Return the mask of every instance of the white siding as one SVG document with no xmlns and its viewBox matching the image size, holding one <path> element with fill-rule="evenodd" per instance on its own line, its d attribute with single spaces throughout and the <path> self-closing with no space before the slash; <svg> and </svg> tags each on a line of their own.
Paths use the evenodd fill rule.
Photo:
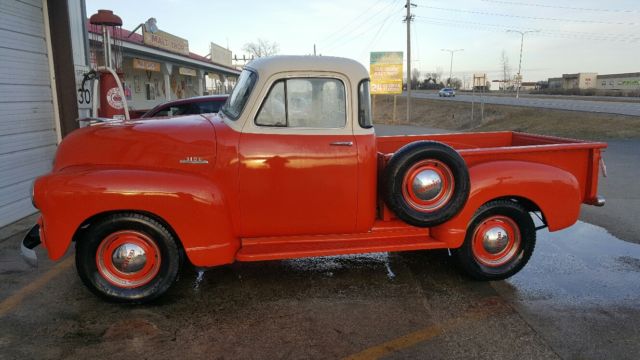
<svg viewBox="0 0 640 360">
<path fill-rule="evenodd" d="M 31 181 L 36 177 L 50 170 L 52 160 L 56 147 L 52 97 L 44 29 L 44 20 L 41 0 L 1 0 L 0 5 L 0 200 L 0 227 L 35 212 L 30 200 Z"/>
</svg>

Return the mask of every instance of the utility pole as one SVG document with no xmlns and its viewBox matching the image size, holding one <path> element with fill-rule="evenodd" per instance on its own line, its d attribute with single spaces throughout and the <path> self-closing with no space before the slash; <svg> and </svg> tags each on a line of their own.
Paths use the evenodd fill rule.
<svg viewBox="0 0 640 360">
<path fill-rule="evenodd" d="M 453 57 L 454 53 L 460 51 L 464 51 L 464 49 L 441 49 L 441 51 L 450 52 L 451 56 L 450 65 L 450 72 L 448 82 L 448 86 L 451 87 L 452 71 Z"/>
<path fill-rule="evenodd" d="M 315 57 L 316 55 L 316 45 L 314 42 L 313 49 L 313 53 Z"/>
<path fill-rule="evenodd" d="M 415 7 L 416 5 L 411 3 L 411 0 L 407 0 L 405 6 L 407 11 L 406 16 L 404 20 L 407 25 L 407 122 L 410 122 L 410 114 L 411 92 L 411 59 L 410 24 L 413 19 L 413 15 L 411 15 L 411 7 Z"/>
<path fill-rule="evenodd" d="M 521 69 L 522 62 L 523 48 L 524 36 L 528 33 L 532 33 L 539 32 L 539 30 L 524 31 L 514 30 L 507 30 L 507 32 L 511 32 L 520 34 L 521 36 L 521 45 L 520 50 L 519 65 L 517 77 L 516 82 L 517 80 L 516 93 L 516 97 L 518 100 L 522 80 Z"/>
</svg>

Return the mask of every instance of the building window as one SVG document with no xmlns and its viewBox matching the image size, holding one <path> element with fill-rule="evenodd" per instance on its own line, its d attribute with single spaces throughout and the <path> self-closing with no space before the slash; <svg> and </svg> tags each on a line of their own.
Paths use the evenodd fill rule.
<svg viewBox="0 0 640 360">
<path fill-rule="evenodd" d="M 154 85 L 150 83 L 146 83 L 145 87 L 146 99 L 147 100 L 155 100 L 155 92 Z"/>
</svg>

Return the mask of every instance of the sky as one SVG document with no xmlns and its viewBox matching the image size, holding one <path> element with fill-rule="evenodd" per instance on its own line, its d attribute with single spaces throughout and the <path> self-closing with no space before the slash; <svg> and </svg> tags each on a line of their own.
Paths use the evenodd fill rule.
<svg viewBox="0 0 640 360">
<path fill-rule="evenodd" d="M 595 72 L 600 74 L 640 72 L 640 0 L 413 0 L 412 14 L 416 16 L 411 24 L 412 66 L 424 73 L 439 71 L 447 78 L 450 67 L 451 55 L 441 49 L 465 49 L 454 54 L 453 77 L 469 79 L 476 73 L 486 73 L 489 80 L 502 79 L 501 55 L 504 51 L 508 59 L 512 74 L 517 74 L 521 35 L 506 30 L 537 31 L 525 34 L 522 65 L 523 81 L 537 81 L 560 76 L 564 73 Z M 111 9 L 124 20 L 123 27 L 130 30 L 152 17 L 156 18 L 159 29 L 189 40 L 190 51 L 203 55 L 209 53 L 209 43 L 213 42 L 229 49 L 240 57 L 244 54 L 243 45 L 261 38 L 279 43 L 280 54 L 295 55 L 312 54 L 314 43 L 318 54 L 353 58 L 368 68 L 370 51 L 404 51 L 406 60 L 406 25 L 403 21 L 406 13 L 404 0 L 310 0 L 254 1 L 156 0 L 152 2 L 124 0 L 86 0 L 87 17 L 101 9 Z"/>
</svg>

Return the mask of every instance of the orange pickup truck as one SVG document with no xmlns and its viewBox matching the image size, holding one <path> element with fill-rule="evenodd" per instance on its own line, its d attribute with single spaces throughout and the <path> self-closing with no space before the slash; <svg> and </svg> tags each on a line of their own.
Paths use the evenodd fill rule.
<svg viewBox="0 0 640 360">
<path fill-rule="evenodd" d="M 481 280 L 500 280 L 515 274 L 526 264 L 534 249 L 537 229 L 531 215 L 535 215 L 552 232 L 576 223 L 582 203 L 602 206 L 605 201 L 596 194 L 601 153 L 606 144 L 511 132 L 405 136 L 376 136 L 371 119 L 368 72 L 357 62 L 343 58 L 283 56 L 257 59 L 246 66 L 226 104 L 219 114 L 100 123 L 73 131 L 59 146 L 52 171 L 34 181 L 33 204 L 42 212 L 39 221 L 22 242 L 22 254 L 35 261 L 35 247 L 42 243 L 52 260 L 60 259 L 74 241 L 77 270 L 83 282 L 95 293 L 115 301 L 142 302 L 157 298 L 173 284 L 184 260 L 198 267 L 212 267 L 239 261 L 257 261 L 346 254 L 450 248 L 467 274 Z"/>
</svg>

